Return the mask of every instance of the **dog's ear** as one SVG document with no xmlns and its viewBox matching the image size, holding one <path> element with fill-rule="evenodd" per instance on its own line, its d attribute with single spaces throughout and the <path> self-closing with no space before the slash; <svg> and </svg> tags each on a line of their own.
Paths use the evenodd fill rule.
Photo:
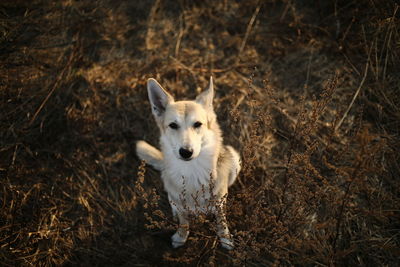
<svg viewBox="0 0 400 267">
<path fill-rule="evenodd" d="M 166 106 L 170 103 L 174 101 L 173 97 L 166 91 L 162 88 L 162 87 L 155 79 L 151 78 L 147 80 L 147 86 L 148 94 L 152 109 L 152 113 L 158 118 L 159 117 L 165 112 Z"/>
<path fill-rule="evenodd" d="M 213 106 L 214 90 L 213 79 L 211 75 L 210 77 L 210 81 L 209 88 L 196 97 L 196 102 L 204 106 L 206 109 L 213 110 Z"/>
</svg>

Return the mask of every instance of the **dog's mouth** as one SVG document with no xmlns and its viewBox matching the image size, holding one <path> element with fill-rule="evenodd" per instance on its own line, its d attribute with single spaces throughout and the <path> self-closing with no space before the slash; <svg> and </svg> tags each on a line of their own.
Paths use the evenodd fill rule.
<svg viewBox="0 0 400 267">
<path fill-rule="evenodd" d="M 192 158 L 186 158 L 180 157 L 181 160 L 186 161 L 187 161 L 187 162 L 192 160 L 194 158 L 190 157 Z"/>
</svg>

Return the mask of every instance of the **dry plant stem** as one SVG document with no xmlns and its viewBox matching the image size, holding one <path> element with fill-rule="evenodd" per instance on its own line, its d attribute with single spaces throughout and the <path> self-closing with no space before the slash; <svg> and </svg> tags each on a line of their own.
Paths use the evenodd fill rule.
<svg viewBox="0 0 400 267">
<path fill-rule="evenodd" d="M 368 73 L 369 62 L 370 58 L 370 54 L 372 50 L 372 45 L 371 47 L 368 56 L 367 62 L 365 66 L 364 73 L 364 75 L 360 83 L 360 84 L 355 93 L 352 100 L 346 110 L 344 114 L 338 123 L 335 127 L 335 132 L 337 132 L 340 127 L 347 116 L 355 101 L 358 96 L 365 81 Z"/>
<path fill-rule="evenodd" d="M 308 62 L 307 69 L 306 80 L 304 86 L 304 88 L 307 94 L 308 94 L 308 86 L 310 74 L 311 64 L 311 62 L 313 55 L 314 50 L 312 46 L 311 49 L 311 50 Z"/>
<path fill-rule="evenodd" d="M 145 40 L 146 48 L 147 50 L 151 50 L 153 47 L 153 45 L 151 44 L 153 40 L 152 39 L 155 31 L 152 25 L 153 25 L 156 18 L 156 13 L 158 8 L 160 4 L 160 0 L 156 0 L 151 9 L 149 14 L 147 26 L 148 30 L 147 31 Z"/>
<path fill-rule="evenodd" d="M 391 25 L 390 23 L 388 31 L 386 35 L 389 35 L 388 39 L 387 36 L 385 38 L 385 43 L 387 43 L 385 61 L 384 68 L 382 77 L 382 81 L 385 79 L 386 75 L 388 59 L 389 58 L 388 54 L 390 50 L 389 45 L 392 38 L 393 33 L 393 29 L 395 26 L 395 18 L 399 5 L 396 4 L 395 7 L 391 20 Z M 382 51 L 383 53 L 383 50 Z"/>
<path fill-rule="evenodd" d="M 290 137 L 289 144 L 288 157 L 286 161 L 286 166 L 283 181 L 284 179 L 284 186 L 281 197 L 281 203 L 284 203 L 284 199 L 288 188 L 288 174 L 290 166 L 292 159 L 295 143 L 297 141 L 296 138 L 298 136 L 300 128 L 300 123 L 302 111 L 300 114 L 297 119 L 297 122 L 295 127 L 294 132 Z M 285 207 L 280 209 L 279 213 L 278 214 L 277 219 L 280 220 L 282 215 L 287 211 L 288 205 L 285 205 Z M 304 108 L 304 102 L 303 104 L 303 110 Z"/>
<path fill-rule="evenodd" d="M 54 92 L 58 87 L 60 82 L 61 82 L 64 77 L 66 70 L 70 68 L 74 59 L 76 54 L 75 49 L 71 53 L 67 63 L 60 74 L 58 75 L 57 79 L 54 84 L 52 88 L 49 92 L 46 97 L 40 105 L 34 114 L 28 125 L 28 127 L 31 126 L 36 119 L 38 115 L 41 111 L 47 102 Z"/>
<path fill-rule="evenodd" d="M 182 13 L 179 18 L 180 29 L 179 32 L 176 43 L 175 50 L 175 57 L 178 58 L 179 51 L 182 38 L 185 32 L 184 23 L 184 13 Z"/>
<path fill-rule="evenodd" d="M 254 23 L 259 12 L 261 8 L 261 4 L 260 1 L 256 8 L 248 24 L 246 31 L 245 36 L 241 44 L 236 62 L 237 63 L 239 62 L 240 58 L 241 55 L 245 47 L 247 40 L 252 29 Z"/>
<path fill-rule="evenodd" d="M 361 167 L 364 166 L 365 160 L 364 158 L 364 160 L 358 163 L 354 169 L 353 173 L 351 175 L 351 180 L 348 184 L 346 188 L 345 194 L 342 201 L 338 215 L 336 216 L 336 220 L 335 237 L 333 241 L 333 250 L 335 254 L 337 251 L 337 241 L 339 237 L 340 233 L 341 224 L 343 219 L 343 215 L 347 201 L 348 201 L 348 197 L 350 193 L 351 186 L 358 176 L 358 172 L 359 172 Z"/>
</svg>

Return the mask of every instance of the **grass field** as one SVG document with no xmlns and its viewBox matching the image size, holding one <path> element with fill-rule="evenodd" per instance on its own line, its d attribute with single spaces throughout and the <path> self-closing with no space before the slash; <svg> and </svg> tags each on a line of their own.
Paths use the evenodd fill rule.
<svg viewBox="0 0 400 267">
<path fill-rule="evenodd" d="M 205 1 L 168 0 L 118 1 L 105 0 L 93 1 L 62 0 L 58 1 L 6 1 L 0 4 L 0 266 L 34 265 L 97 266 L 199 265 L 224 266 L 232 265 L 261 266 L 398 266 L 400 262 L 400 40 L 399 6 L 392 0 L 310 1 L 293 0 Z M 236 183 L 230 188 L 227 210 L 228 221 L 236 246 L 232 252 L 219 247 L 212 219 L 199 220 L 193 228 L 187 244 L 176 250 L 171 248 L 170 237 L 175 227 L 158 172 L 141 164 L 135 154 L 135 140 L 143 139 L 157 146 L 159 133 L 151 114 L 146 91 L 146 80 L 153 76 L 178 99 L 193 98 L 207 86 L 211 74 L 216 88 L 215 108 L 224 134 L 224 141 L 239 150 L 243 160 L 243 168 Z"/>
</svg>

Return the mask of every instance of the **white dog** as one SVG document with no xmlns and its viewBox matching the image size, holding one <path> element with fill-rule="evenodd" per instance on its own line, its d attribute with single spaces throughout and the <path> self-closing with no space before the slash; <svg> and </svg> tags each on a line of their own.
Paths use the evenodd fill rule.
<svg viewBox="0 0 400 267">
<path fill-rule="evenodd" d="M 172 244 L 174 248 L 184 245 L 189 234 L 188 214 L 197 214 L 201 212 L 211 212 L 216 215 L 217 223 L 217 232 L 223 247 L 229 249 L 233 249 L 233 242 L 227 226 L 224 210 L 229 186 L 233 184 L 240 170 L 240 155 L 230 146 L 224 146 L 220 128 L 217 122 L 216 115 L 213 108 L 213 100 L 214 94 L 213 81 L 211 76 L 209 88 L 198 96 L 195 101 L 177 101 L 154 79 L 149 79 L 147 85 L 148 94 L 151 105 L 151 109 L 161 133 L 160 141 L 161 151 L 143 141 L 138 141 L 136 145 L 137 155 L 162 173 L 161 177 L 171 205 L 174 217 L 179 219 L 179 227 L 177 231 L 172 237 Z"/>
</svg>

